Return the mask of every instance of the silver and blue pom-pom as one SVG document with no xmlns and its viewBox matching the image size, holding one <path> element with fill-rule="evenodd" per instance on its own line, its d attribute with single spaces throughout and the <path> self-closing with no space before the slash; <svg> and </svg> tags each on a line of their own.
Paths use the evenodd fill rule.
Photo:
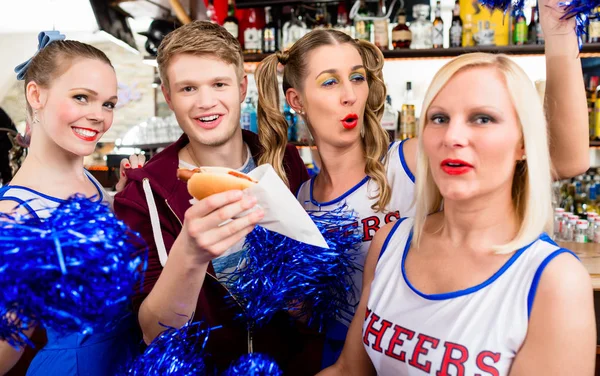
<svg viewBox="0 0 600 376">
<path fill-rule="evenodd" d="M 309 214 L 325 238 L 330 248 L 326 249 L 302 243 L 258 226 L 246 238 L 242 257 L 237 269 L 227 276 L 226 284 L 232 294 L 245 309 L 243 320 L 247 320 L 250 328 L 259 327 L 270 320 L 278 311 L 292 311 L 294 317 L 306 317 L 310 326 L 322 328 L 324 323 L 352 310 L 349 302 L 354 300 L 354 291 L 353 274 L 362 268 L 356 261 L 362 241 L 362 236 L 356 224 L 357 220 L 355 213 L 343 206 L 335 210 L 327 212 L 314 211 Z"/>
<path fill-rule="evenodd" d="M 31 344 L 24 333 L 35 325 L 41 325 L 59 334 L 88 333 L 109 328 L 117 324 L 129 309 L 129 299 L 134 291 L 134 286 L 141 278 L 147 257 L 143 240 L 123 223 L 117 219 L 107 205 L 77 195 L 61 203 L 48 218 L 40 219 L 34 216 L 20 216 L 16 214 L 0 214 L 0 339 L 8 341 L 13 346 Z"/>
<path fill-rule="evenodd" d="M 219 374 L 211 363 L 209 354 L 206 349 L 211 331 L 220 327 L 209 328 L 203 321 L 194 322 L 190 321 L 178 329 L 173 327 L 164 326 L 168 328 L 152 341 L 143 354 L 136 358 L 124 375 L 129 376 L 206 376 Z M 234 362 L 221 376 L 282 376 L 282 372 L 276 363 L 266 355 L 254 353 L 244 355 Z"/>
<path fill-rule="evenodd" d="M 151 342 L 143 354 L 136 358 L 125 375 L 132 376 L 162 376 L 171 375 L 184 376 L 211 375 L 215 374 L 205 362 L 207 355 L 205 349 L 211 329 L 203 321 L 194 322 L 190 321 L 180 328 L 169 327 Z"/>
<path fill-rule="evenodd" d="M 251 353 L 243 356 L 239 359 L 225 372 L 223 376 L 282 376 L 283 372 L 275 362 L 268 356 L 258 353 Z"/>
</svg>

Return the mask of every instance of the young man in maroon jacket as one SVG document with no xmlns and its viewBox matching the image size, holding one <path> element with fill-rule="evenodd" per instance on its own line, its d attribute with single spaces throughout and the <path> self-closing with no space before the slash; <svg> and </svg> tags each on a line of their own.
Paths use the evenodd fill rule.
<svg viewBox="0 0 600 376">
<path fill-rule="evenodd" d="M 165 98 L 185 134 L 177 141 L 155 156 L 144 167 L 128 171 L 129 184 L 115 198 L 115 211 L 133 230 L 139 232 L 149 245 L 149 259 L 141 293 L 133 299 L 145 342 L 149 343 L 168 326 L 180 327 L 191 318 L 204 321 L 211 326 L 222 326 L 209 334 L 208 351 L 218 368 L 223 369 L 249 349 L 247 328 L 234 316 L 242 314 L 242 309 L 217 279 L 212 261 L 220 258 L 245 237 L 262 217 L 263 213 L 258 211 L 234 220 L 223 226 L 218 225 L 255 205 L 255 199 L 235 190 L 209 197 L 192 206 L 186 184 L 175 177 L 178 167 L 221 166 L 248 172 L 254 168 L 261 152 L 257 136 L 251 132 L 242 131 L 239 125 L 241 104 L 245 99 L 247 84 L 240 43 L 222 27 L 206 22 L 196 21 L 179 28 L 165 37 L 159 48 L 157 59 Z M 268 354 L 275 358 L 286 374 L 315 374 L 319 369 L 320 349 L 309 346 L 310 335 L 300 334 L 286 314 L 281 314 L 268 325 L 252 333 L 254 351 Z M 291 189 L 294 193 L 301 184 L 309 178 L 304 165 L 295 147 L 288 145 L 285 156 L 285 166 Z"/>
</svg>

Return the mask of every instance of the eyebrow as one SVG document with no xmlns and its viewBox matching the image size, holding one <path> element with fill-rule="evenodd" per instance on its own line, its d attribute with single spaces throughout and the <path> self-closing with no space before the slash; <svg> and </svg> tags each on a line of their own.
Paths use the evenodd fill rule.
<svg viewBox="0 0 600 376">
<path fill-rule="evenodd" d="M 186 86 L 198 86 L 199 84 L 198 82 L 190 80 L 181 80 L 183 81 L 178 81 L 173 84 L 177 87 Z M 226 81 L 231 82 L 233 81 L 231 77 L 225 76 L 219 76 L 210 79 L 210 82 Z"/>
<path fill-rule="evenodd" d="M 503 115 L 503 111 L 493 106 L 481 105 L 483 106 L 477 106 L 469 109 L 469 111 L 473 112 L 482 111 L 492 111 L 496 113 L 498 115 Z M 432 106 L 427 110 L 427 114 L 429 114 L 432 112 L 446 112 L 448 111 L 444 108 L 440 106 Z"/>
<path fill-rule="evenodd" d="M 95 91 L 91 89 L 85 88 L 73 88 L 72 91 L 79 90 L 85 91 L 95 96 L 98 96 L 98 93 Z M 110 100 L 118 100 L 118 98 L 117 96 L 113 96 L 108 99 Z"/>
<path fill-rule="evenodd" d="M 335 69 L 329 69 L 321 72 L 317 75 L 315 79 L 322 75 L 323 74 L 328 73 L 333 74 L 337 73 L 337 70 Z M 353 67 L 350 69 L 353 71 L 360 69 L 364 69 L 364 66 L 362 65 L 357 65 Z"/>
</svg>

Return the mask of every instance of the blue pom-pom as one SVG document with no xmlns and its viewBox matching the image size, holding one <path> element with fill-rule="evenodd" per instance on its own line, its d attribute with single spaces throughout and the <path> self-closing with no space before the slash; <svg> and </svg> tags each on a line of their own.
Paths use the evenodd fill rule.
<svg viewBox="0 0 600 376">
<path fill-rule="evenodd" d="M 179 328 L 167 327 L 148 347 L 144 353 L 136 359 L 126 374 L 130 376 L 162 376 L 166 375 L 191 376 L 215 374 L 205 362 L 206 354 L 205 349 L 210 330 L 203 322 L 190 322 Z"/>
<path fill-rule="evenodd" d="M 269 321 L 276 312 L 287 310 L 295 310 L 295 316 L 307 316 L 310 325 L 321 327 L 327 321 L 341 316 L 343 312 L 353 312 L 349 302 L 354 300 L 354 286 L 352 275 L 362 267 L 356 261 L 362 241 L 362 236 L 356 225 L 357 219 L 355 213 L 344 206 L 329 212 L 313 211 L 309 214 L 325 238 L 330 248 L 326 249 L 305 244 L 260 227 L 255 228 L 246 238 L 243 256 L 237 269 L 228 276 L 226 283 L 236 300 L 244 306 L 244 315 L 250 327 L 259 326 Z"/>
<path fill-rule="evenodd" d="M 0 318 L 0 339 L 8 341 L 13 347 L 30 343 L 24 333 L 34 325 L 40 324 L 62 335 L 73 333 L 91 333 L 95 330 L 105 330 L 117 324 L 127 312 L 135 283 L 141 278 L 147 256 L 145 252 L 142 239 L 114 216 L 108 205 L 90 200 L 77 194 L 62 203 L 45 219 L 15 214 L 0 214 Z"/>
<path fill-rule="evenodd" d="M 238 360 L 227 370 L 223 376 L 281 376 L 283 373 L 277 364 L 267 356 L 257 353 L 252 353 L 243 356 Z"/>
</svg>

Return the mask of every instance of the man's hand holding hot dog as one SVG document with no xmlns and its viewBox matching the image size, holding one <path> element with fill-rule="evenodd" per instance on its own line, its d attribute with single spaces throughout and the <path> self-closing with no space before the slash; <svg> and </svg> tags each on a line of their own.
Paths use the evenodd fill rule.
<svg viewBox="0 0 600 376">
<path fill-rule="evenodd" d="M 256 199 L 241 190 L 254 183 L 252 179 L 234 170 L 223 169 L 219 171 L 209 168 L 210 172 L 204 171 L 179 170 L 178 177 L 182 180 L 188 180 L 188 189 L 193 197 L 200 200 L 194 204 L 186 211 L 182 230 L 172 247 L 161 277 L 156 283 L 151 294 L 146 298 L 140 308 L 139 318 L 144 334 L 144 340 L 148 343 L 164 330 L 164 325 L 179 327 L 185 324 L 193 313 L 205 278 L 209 263 L 213 259 L 220 256 L 246 236 L 264 216 L 263 210 L 259 208 L 239 217 L 240 214 L 250 210 L 256 205 Z M 182 281 L 186 281 L 186 288 L 181 288 Z M 164 310 L 163 307 L 173 307 L 173 310 Z"/>
</svg>

